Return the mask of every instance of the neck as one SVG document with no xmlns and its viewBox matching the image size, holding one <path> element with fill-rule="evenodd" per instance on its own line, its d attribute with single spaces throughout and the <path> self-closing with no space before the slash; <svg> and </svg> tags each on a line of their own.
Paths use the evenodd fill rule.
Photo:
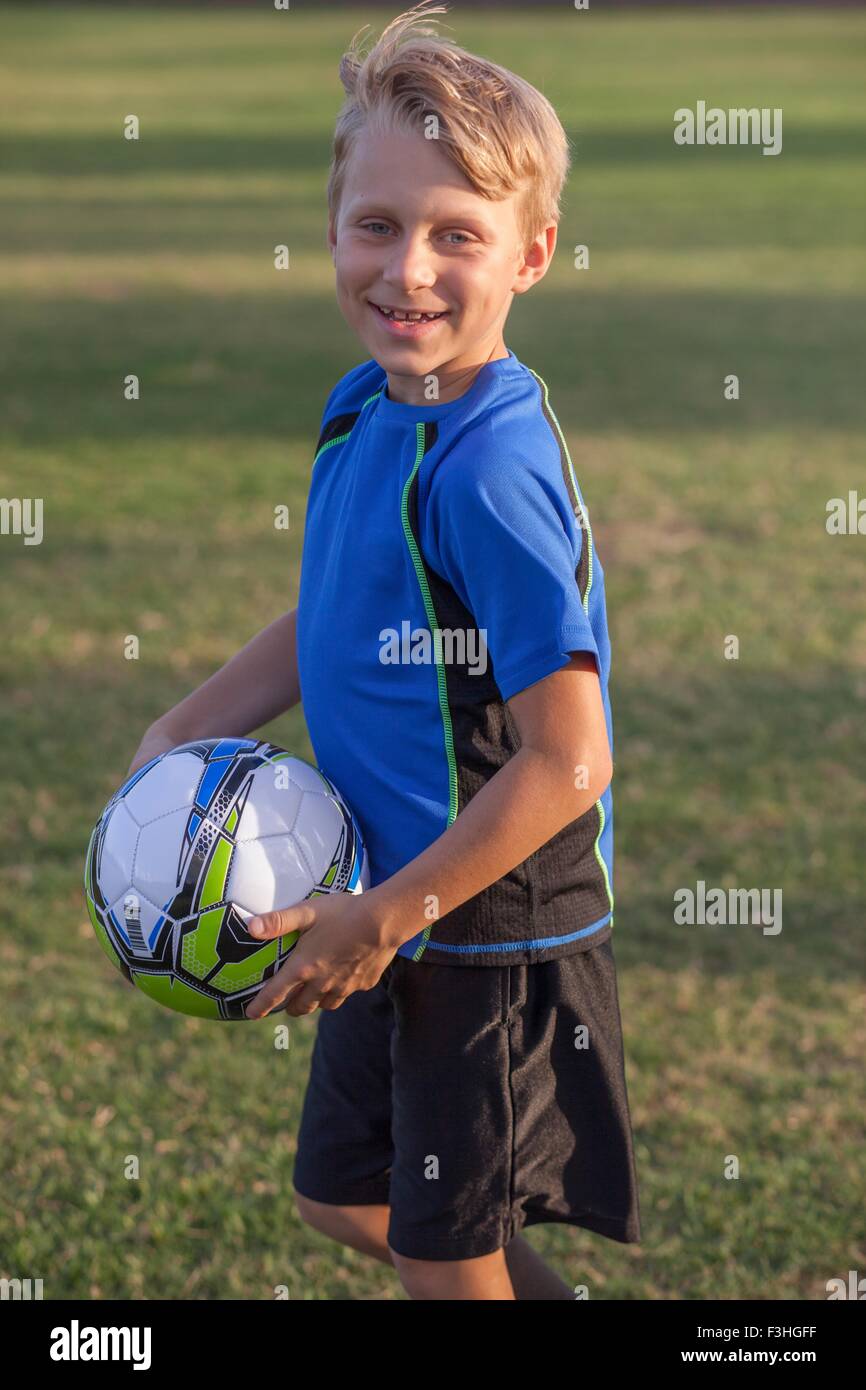
<svg viewBox="0 0 866 1390">
<path fill-rule="evenodd" d="M 474 353 L 467 354 L 458 361 L 444 364 L 423 376 L 415 376 L 391 372 L 387 373 L 387 398 L 398 403 L 421 406 L 428 406 L 447 403 L 460 397 L 470 389 L 478 373 L 486 363 L 508 357 L 509 353 L 504 341 L 500 341 L 487 356 L 481 357 Z M 470 362 L 465 357 L 473 357 Z"/>
</svg>

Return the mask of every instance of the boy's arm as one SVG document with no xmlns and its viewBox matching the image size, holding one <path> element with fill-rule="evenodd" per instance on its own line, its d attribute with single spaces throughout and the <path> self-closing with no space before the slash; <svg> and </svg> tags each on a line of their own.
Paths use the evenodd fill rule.
<svg viewBox="0 0 866 1390">
<path fill-rule="evenodd" d="M 432 895 L 438 916 L 443 916 L 499 879 L 595 804 L 612 779 L 612 766 L 601 689 L 592 653 L 572 653 L 569 664 L 512 697 L 507 703 L 517 724 L 522 746 L 467 804 L 451 826 L 408 865 L 371 891 L 384 939 L 396 948 L 430 924 L 425 909 Z"/>
<path fill-rule="evenodd" d="M 373 988 L 399 947 L 429 925 L 428 905 L 432 897 L 440 917 L 502 877 L 595 803 L 609 784 L 612 768 L 601 689 L 593 654 L 573 653 L 568 664 L 507 700 L 517 724 L 522 746 L 471 800 L 437 840 L 389 879 L 359 895 L 330 894 L 260 916 L 247 925 L 254 938 L 265 940 L 299 929 L 303 935 L 287 961 L 248 1005 L 246 1016 L 254 1019 L 283 1006 L 293 1016 L 337 1007 L 355 990 Z"/>
<path fill-rule="evenodd" d="M 242 737 L 299 703 L 301 696 L 298 674 L 296 644 L 296 608 L 282 615 L 261 631 L 210 678 L 150 726 L 130 766 L 130 773 L 154 756 L 180 743 L 211 737 Z"/>
</svg>

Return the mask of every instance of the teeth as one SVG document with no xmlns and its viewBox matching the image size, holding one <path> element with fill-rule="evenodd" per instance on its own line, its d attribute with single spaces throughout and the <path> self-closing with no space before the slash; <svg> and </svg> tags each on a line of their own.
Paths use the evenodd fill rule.
<svg viewBox="0 0 866 1390">
<path fill-rule="evenodd" d="M 432 321 L 440 317 L 443 311 L 432 314 L 423 313 L 416 311 L 387 310 L 380 306 L 376 306 L 390 319 L 400 321 L 416 322 L 423 321 Z"/>
</svg>

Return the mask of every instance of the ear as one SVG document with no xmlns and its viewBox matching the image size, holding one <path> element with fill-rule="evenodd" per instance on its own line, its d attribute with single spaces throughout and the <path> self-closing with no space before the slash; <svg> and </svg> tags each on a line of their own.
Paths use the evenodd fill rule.
<svg viewBox="0 0 866 1390">
<path fill-rule="evenodd" d="M 556 223 L 552 223 L 541 232 L 524 252 L 523 262 L 518 271 L 511 291 L 516 294 L 524 293 L 542 278 L 547 272 L 556 247 L 558 230 Z"/>
</svg>

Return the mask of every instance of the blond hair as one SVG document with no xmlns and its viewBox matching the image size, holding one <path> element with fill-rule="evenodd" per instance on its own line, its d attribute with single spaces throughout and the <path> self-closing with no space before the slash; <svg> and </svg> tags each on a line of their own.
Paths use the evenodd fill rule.
<svg viewBox="0 0 866 1390">
<path fill-rule="evenodd" d="M 497 201 L 521 190 L 518 217 L 525 250 L 547 225 L 560 219 L 560 197 L 569 169 L 569 141 L 552 105 L 535 87 L 506 68 L 472 54 L 437 33 L 426 21 L 431 14 L 447 13 L 447 6 L 423 3 L 393 19 L 366 56 L 361 50 L 358 31 L 340 62 L 339 75 L 347 95 L 336 123 L 327 193 L 330 213 L 336 222 L 347 164 L 360 133 L 368 126 L 425 132 L 427 118 L 436 116 L 440 146 L 480 195 Z"/>
</svg>

